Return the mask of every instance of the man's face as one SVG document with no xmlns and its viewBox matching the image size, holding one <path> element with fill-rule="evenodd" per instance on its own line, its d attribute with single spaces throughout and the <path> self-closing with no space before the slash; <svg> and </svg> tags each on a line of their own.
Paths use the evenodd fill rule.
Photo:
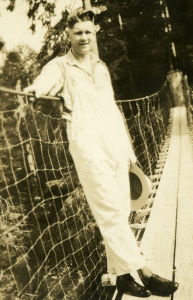
<svg viewBox="0 0 193 300">
<path fill-rule="evenodd" d="M 79 55 L 84 55 L 91 51 L 92 46 L 95 34 L 95 29 L 94 24 L 90 21 L 83 21 L 75 24 L 73 28 L 69 30 L 69 36 L 71 44 L 71 47 L 74 52 Z"/>
</svg>

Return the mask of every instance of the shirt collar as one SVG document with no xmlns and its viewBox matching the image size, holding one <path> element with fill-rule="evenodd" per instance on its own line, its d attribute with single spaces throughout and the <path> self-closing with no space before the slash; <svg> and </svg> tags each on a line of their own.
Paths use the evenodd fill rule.
<svg viewBox="0 0 193 300">
<path fill-rule="evenodd" d="M 66 55 L 65 55 L 67 63 L 71 65 L 77 66 L 81 68 L 82 68 L 81 63 L 80 65 L 78 61 L 73 54 L 71 48 Z M 103 63 L 99 58 L 99 57 L 92 52 L 89 54 L 91 55 L 91 59 L 93 63 L 93 64 L 100 63 L 98 62 Z"/>
</svg>

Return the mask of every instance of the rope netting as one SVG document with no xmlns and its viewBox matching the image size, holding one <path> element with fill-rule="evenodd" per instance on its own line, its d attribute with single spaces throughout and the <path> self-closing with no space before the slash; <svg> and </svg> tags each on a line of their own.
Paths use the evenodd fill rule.
<svg viewBox="0 0 193 300">
<path fill-rule="evenodd" d="M 187 76 L 185 75 L 183 78 L 183 87 L 184 101 L 186 109 L 187 122 L 191 139 L 193 143 L 193 90 L 191 86 L 189 85 Z"/>
<path fill-rule="evenodd" d="M 187 75 L 183 76 L 183 93 L 185 102 L 187 117 L 187 121 L 188 125 L 192 132 L 193 119 L 192 121 L 193 105 L 193 91 L 191 87 L 189 85 Z"/>
<path fill-rule="evenodd" d="M 80 185 L 72 159 L 69 153 L 65 121 L 62 117 L 59 102 L 40 100 L 34 106 L 26 101 L 25 97 L 7 93 L 1 91 L 0 150 L 1 163 L 0 174 L 1 207 L 0 220 L 0 270 L 0 299 L 5 299 L 8 294 L 10 299 L 21 300 L 100 299 L 108 299 L 108 295 L 101 286 L 101 275 L 106 272 L 106 264 L 104 247 L 100 233 L 87 204 L 83 191 Z M 170 91 L 167 81 L 159 92 L 147 97 L 139 99 L 118 101 L 120 108 L 124 115 L 133 143 L 139 164 L 147 175 L 153 175 L 160 151 L 166 137 L 170 113 Z M 130 223 L 135 223 L 136 215 L 131 214 Z"/>
<path fill-rule="evenodd" d="M 191 139 L 192 141 L 192 146 L 193 144 L 193 89 L 191 88 L 189 88 L 188 91 L 185 104 L 186 104 L 187 114 L 187 120 L 190 132 Z"/>
</svg>

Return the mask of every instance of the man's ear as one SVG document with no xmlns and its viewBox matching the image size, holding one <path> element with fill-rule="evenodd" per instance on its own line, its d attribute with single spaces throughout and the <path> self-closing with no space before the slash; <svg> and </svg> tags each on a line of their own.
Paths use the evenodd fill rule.
<svg viewBox="0 0 193 300">
<path fill-rule="evenodd" d="M 98 23 L 96 26 L 95 24 L 95 29 L 96 33 L 100 31 L 100 25 Z"/>
</svg>

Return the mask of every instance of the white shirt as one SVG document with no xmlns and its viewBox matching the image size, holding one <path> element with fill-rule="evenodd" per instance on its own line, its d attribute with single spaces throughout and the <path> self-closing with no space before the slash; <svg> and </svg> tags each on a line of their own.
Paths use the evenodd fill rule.
<svg viewBox="0 0 193 300">
<path fill-rule="evenodd" d="M 116 145 L 116 143 L 120 150 L 122 144 L 126 145 L 129 149 L 131 159 L 135 161 L 136 159 L 132 149 L 131 143 L 128 137 L 123 118 L 118 108 L 114 99 L 114 94 L 109 73 L 105 63 L 101 61 L 98 57 L 91 53 L 91 58 L 92 72 L 90 72 L 84 68 L 74 56 L 70 50 L 65 56 L 55 58 L 48 63 L 43 69 L 32 85 L 37 97 L 44 95 L 54 96 L 58 94 L 63 97 L 65 106 L 72 113 L 64 113 L 64 118 L 70 121 L 71 125 L 69 138 L 69 142 L 77 140 L 79 136 L 85 133 L 85 140 L 88 136 L 92 137 L 92 142 L 95 141 L 97 146 L 100 142 L 103 148 L 109 144 L 108 148 Z"/>
</svg>

